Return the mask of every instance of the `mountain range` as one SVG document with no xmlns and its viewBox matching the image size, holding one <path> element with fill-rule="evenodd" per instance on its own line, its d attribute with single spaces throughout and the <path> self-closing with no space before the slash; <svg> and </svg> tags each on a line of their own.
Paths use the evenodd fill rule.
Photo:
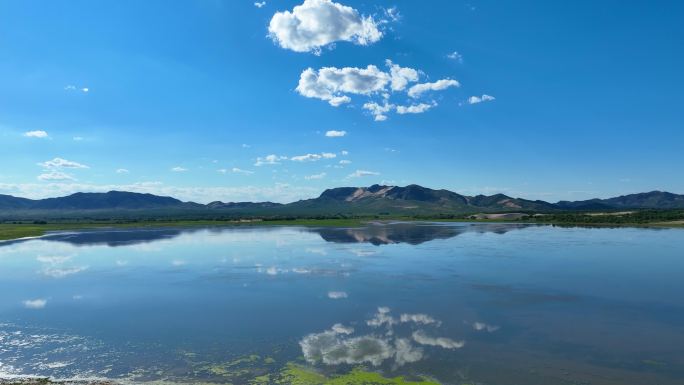
<svg viewBox="0 0 684 385">
<path fill-rule="evenodd" d="M 35 200 L 0 194 L 0 218 L 36 217 L 43 216 L 70 216 L 121 213 L 171 216 L 176 215 L 229 216 L 233 217 L 248 216 L 295 216 L 300 217 L 346 215 L 458 215 L 471 213 L 589 211 L 637 209 L 684 209 L 684 195 L 658 191 L 626 195 L 605 199 L 595 199 L 580 201 L 562 201 L 555 203 L 511 197 L 503 194 L 467 196 L 443 189 L 437 190 L 416 185 L 400 186 L 373 185 L 369 187 L 343 187 L 327 189 L 318 197 L 285 204 L 269 202 L 212 202 L 208 204 L 186 202 L 170 197 L 122 191 L 112 191 L 104 193 L 77 193 L 62 197 Z"/>
</svg>

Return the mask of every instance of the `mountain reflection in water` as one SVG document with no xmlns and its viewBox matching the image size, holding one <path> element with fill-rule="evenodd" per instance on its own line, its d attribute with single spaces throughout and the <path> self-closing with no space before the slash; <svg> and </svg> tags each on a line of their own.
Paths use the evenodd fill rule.
<svg viewBox="0 0 684 385">
<path fill-rule="evenodd" d="M 504 234 L 510 231 L 518 230 L 535 225 L 506 223 L 444 223 L 422 222 L 371 222 L 359 227 L 339 228 L 325 227 L 305 228 L 307 232 L 319 234 L 324 241 L 335 243 L 369 243 L 375 245 L 397 244 L 404 243 L 412 245 L 417 245 L 437 239 L 448 239 L 466 233 L 487 233 Z M 137 229 L 114 229 L 90 230 L 71 232 L 58 232 L 41 238 L 48 241 L 65 242 L 75 245 L 103 245 L 114 247 L 149 243 L 162 240 L 169 240 L 184 234 L 190 234 L 197 231 L 208 231 L 218 232 L 228 229 L 242 230 L 242 227 L 216 227 L 199 229 L 179 228 Z"/>
</svg>

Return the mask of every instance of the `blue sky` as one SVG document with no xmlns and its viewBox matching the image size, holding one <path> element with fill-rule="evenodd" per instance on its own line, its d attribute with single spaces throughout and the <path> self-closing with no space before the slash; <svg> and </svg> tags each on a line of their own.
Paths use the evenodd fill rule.
<svg viewBox="0 0 684 385">
<path fill-rule="evenodd" d="M 59 196 L 78 191 L 130 190 L 169 195 L 198 201 L 269 200 L 284 202 L 318 195 L 324 188 L 382 183 L 403 185 L 413 183 L 470 194 L 503 192 L 509 195 L 548 200 L 585 199 L 658 189 L 684 193 L 682 172 L 684 57 L 684 3 L 635 1 L 511 2 L 480 1 L 390 2 L 267 1 L 256 6 L 253 1 L 7 1 L 0 4 L 0 193 L 31 197 Z M 331 130 L 345 136 L 325 136 Z"/>
</svg>

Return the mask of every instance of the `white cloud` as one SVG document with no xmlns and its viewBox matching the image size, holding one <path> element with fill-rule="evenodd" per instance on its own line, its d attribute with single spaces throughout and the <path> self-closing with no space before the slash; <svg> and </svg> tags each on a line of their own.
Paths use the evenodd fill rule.
<svg viewBox="0 0 684 385">
<path fill-rule="evenodd" d="M 115 171 L 118 174 L 128 174 L 130 171 L 127 169 L 124 168 L 120 168 Z"/>
<path fill-rule="evenodd" d="M 369 65 L 365 68 L 345 67 L 344 68 L 328 67 L 321 68 L 317 71 L 312 68 L 308 68 L 302 72 L 296 91 L 301 95 L 310 98 L 316 98 L 327 101 L 332 105 L 336 107 L 345 103 L 349 103 L 352 99 L 342 93 L 362 95 L 370 95 L 384 90 L 390 81 L 390 76 L 373 65 Z"/>
<path fill-rule="evenodd" d="M 23 301 L 24 308 L 25 307 L 29 309 L 43 309 L 46 305 L 48 300 L 44 299 L 34 299 L 32 300 L 27 300 Z"/>
<path fill-rule="evenodd" d="M 381 174 L 378 172 L 369 171 L 365 170 L 357 170 L 353 173 L 348 175 L 348 178 L 353 178 L 369 176 L 376 176 Z"/>
<path fill-rule="evenodd" d="M 180 166 L 178 166 L 171 168 L 171 171 L 174 172 L 184 172 L 188 171 L 188 169 Z"/>
<path fill-rule="evenodd" d="M 73 139 L 75 141 L 80 141 L 84 140 L 84 138 L 80 136 L 74 136 Z"/>
<path fill-rule="evenodd" d="M 446 349 L 457 349 L 461 348 L 465 345 L 465 341 L 456 341 L 448 338 L 442 337 L 432 337 L 428 335 L 422 330 L 418 330 L 412 334 L 413 340 L 419 344 L 423 345 L 432 346 L 437 346 Z"/>
<path fill-rule="evenodd" d="M 284 156 L 280 156 L 273 154 L 271 154 L 264 157 L 258 157 L 254 165 L 256 166 L 269 165 L 273 165 L 280 164 L 280 161 L 285 160 L 289 159 L 288 158 Z"/>
<path fill-rule="evenodd" d="M 460 63 L 464 62 L 463 61 L 463 57 L 459 52 L 455 51 L 453 51 L 453 52 L 447 55 L 447 58 L 454 60 Z"/>
<path fill-rule="evenodd" d="M 252 147 L 248 144 L 242 144 L 241 147 L 244 148 L 250 148 Z"/>
<path fill-rule="evenodd" d="M 341 299 L 348 298 L 348 294 L 346 292 L 342 291 L 331 291 L 327 293 L 329 299 Z"/>
<path fill-rule="evenodd" d="M 437 106 L 437 102 L 432 102 L 431 104 L 421 103 L 413 105 L 405 106 L 396 106 L 396 110 L 398 114 L 417 114 L 425 112 L 433 107 Z"/>
<path fill-rule="evenodd" d="M 342 137 L 346 136 L 347 132 L 343 130 L 339 131 L 335 130 L 330 130 L 325 133 L 326 138 L 327 137 Z"/>
<path fill-rule="evenodd" d="M 342 150 L 341 153 L 341 155 L 345 156 L 349 154 L 350 153 L 346 150 Z"/>
<path fill-rule="evenodd" d="M 406 67 L 402 67 L 396 64 L 392 63 L 392 60 L 386 59 L 386 65 L 390 68 L 391 88 L 394 91 L 400 91 L 405 89 L 409 82 L 417 82 L 419 79 L 419 74 L 417 70 L 410 68 Z"/>
<path fill-rule="evenodd" d="M 410 97 L 414 98 L 418 97 L 424 93 L 430 91 L 437 91 L 446 89 L 450 87 L 460 87 L 460 83 L 455 80 L 446 78 L 448 79 L 441 79 L 435 82 L 421 83 L 410 87 L 407 93 Z"/>
<path fill-rule="evenodd" d="M 321 179 L 325 178 L 327 174 L 325 172 L 321 172 L 321 173 L 307 176 L 303 177 L 307 180 L 314 180 Z"/>
<path fill-rule="evenodd" d="M 62 172 L 54 170 L 52 170 L 37 176 L 37 179 L 45 181 L 61 181 L 70 180 L 74 181 L 76 180 L 72 175 Z"/>
<path fill-rule="evenodd" d="M 334 107 L 353 102 L 350 95 L 360 95 L 368 99 L 362 105 L 363 109 L 369 111 L 376 121 L 383 121 L 387 119 L 390 112 L 395 111 L 400 114 L 416 113 L 422 113 L 438 105 L 435 101 L 420 102 L 416 104 L 406 105 L 390 101 L 397 95 L 406 96 L 412 99 L 420 98 L 429 91 L 438 91 L 461 86 L 458 81 L 448 78 L 432 82 L 412 84 L 419 81 L 422 72 L 413 68 L 402 67 L 388 59 L 384 62 L 388 70 L 384 71 L 373 65 L 369 65 L 365 68 L 351 67 L 338 68 L 334 67 L 324 67 L 317 70 L 310 68 L 305 69 L 301 74 L 296 90 L 300 95 L 310 98 L 316 98 L 327 102 Z"/>
<path fill-rule="evenodd" d="M 352 163 L 352 161 L 344 159 L 339 161 L 339 164 L 343 165 L 347 165 Z"/>
<path fill-rule="evenodd" d="M 261 1 L 263 2 L 254 2 L 254 6 L 258 8 L 261 8 L 265 6 L 266 5 L 266 1 Z"/>
<path fill-rule="evenodd" d="M 254 173 L 253 171 L 241 169 L 236 167 L 234 167 L 230 170 L 234 173 L 245 175 L 250 175 Z"/>
<path fill-rule="evenodd" d="M 476 104 L 484 102 L 496 100 L 494 99 L 496 98 L 490 95 L 484 94 L 481 96 L 472 96 L 467 99 L 468 104 Z"/>
<path fill-rule="evenodd" d="M 42 138 L 46 138 L 48 137 L 48 133 L 46 131 L 42 130 L 35 130 L 31 131 L 28 131 L 23 134 L 25 137 Z"/>
<path fill-rule="evenodd" d="M 283 48 L 298 52 L 311 52 L 315 54 L 320 54 L 322 48 L 338 41 L 344 41 L 362 45 L 366 45 L 379 41 L 383 35 L 379 27 L 382 22 L 374 20 L 371 16 L 363 16 L 354 8 L 327 0 L 306 0 L 300 5 L 296 6 L 290 11 L 276 12 L 271 19 L 268 29 L 270 37 Z"/>
<path fill-rule="evenodd" d="M 88 93 L 90 91 L 88 87 L 78 87 L 74 85 L 68 85 L 64 87 L 64 90 L 69 91 L 79 91 L 84 93 Z"/>
<path fill-rule="evenodd" d="M 86 266 L 76 266 L 72 267 L 46 267 L 39 271 L 41 274 L 52 278 L 62 278 L 84 271 L 89 267 Z"/>
<path fill-rule="evenodd" d="M 291 157 L 290 160 L 299 162 L 312 161 L 317 161 L 323 159 L 331 159 L 336 157 L 336 154 L 332 153 L 326 153 L 314 154 L 310 153 L 305 155 L 295 156 Z"/>
<path fill-rule="evenodd" d="M 89 168 L 88 166 L 75 162 L 67 160 L 62 158 L 56 157 L 56 158 L 37 164 L 47 169 L 65 168 L 69 168 L 80 169 Z"/>
<path fill-rule="evenodd" d="M 440 326 L 441 322 L 426 314 L 417 314 L 400 314 L 400 322 L 405 323 L 411 322 L 424 325 L 433 324 Z"/>
<path fill-rule="evenodd" d="M 391 104 L 386 103 L 386 101 L 383 105 L 373 102 L 368 102 L 363 105 L 363 108 L 371 112 L 374 117 L 374 121 L 384 121 L 388 118 L 386 114 L 392 110 L 395 106 Z"/>
<path fill-rule="evenodd" d="M 72 257 L 70 256 L 39 256 L 35 259 L 39 262 L 46 264 L 56 265 L 64 263 L 72 259 Z"/>
</svg>

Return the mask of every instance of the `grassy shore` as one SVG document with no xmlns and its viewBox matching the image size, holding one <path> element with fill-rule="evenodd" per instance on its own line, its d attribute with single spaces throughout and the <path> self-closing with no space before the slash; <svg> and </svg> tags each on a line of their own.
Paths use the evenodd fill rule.
<svg viewBox="0 0 684 385">
<path fill-rule="evenodd" d="M 517 221 L 493 219 L 450 219 L 438 218 L 434 219 L 424 218 L 419 219 L 411 218 L 384 218 L 380 219 L 370 218 L 360 219 L 303 219 L 281 220 L 237 220 L 233 221 L 223 220 L 194 220 L 160 221 L 103 222 L 58 222 L 41 224 L 29 223 L 0 223 L 0 241 L 32 237 L 38 237 L 52 231 L 87 230 L 121 228 L 155 228 L 174 227 L 178 228 L 199 227 L 225 227 L 248 226 L 279 226 L 340 227 L 359 227 L 369 222 L 383 220 L 454 222 L 497 223 L 543 224 L 563 226 L 606 227 L 677 227 L 684 228 L 684 221 L 666 221 L 642 223 L 617 223 L 554 221 Z"/>
</svg>

